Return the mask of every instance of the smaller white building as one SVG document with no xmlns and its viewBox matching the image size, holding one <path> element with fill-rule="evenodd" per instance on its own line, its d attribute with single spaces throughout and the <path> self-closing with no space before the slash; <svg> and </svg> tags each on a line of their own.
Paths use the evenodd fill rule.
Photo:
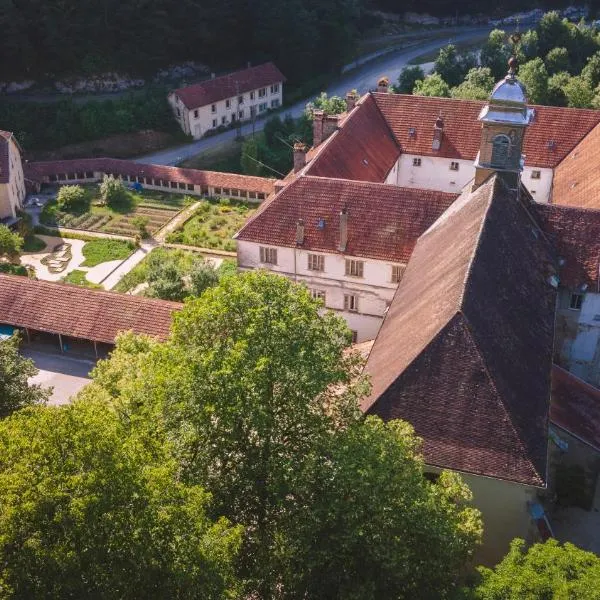
<svg viewBox="0 0 600 600">
<path fill-rule="evenodd" d="M 271 61 L 258 66 L 252 67 L 223 76 L 212 78 L 203 82 L 174 90 L 169 94 L 168 99 L 176 118 L 184 132 L 197 140 L 210 131 L 215 130 L 222 126 L 229 126 L 234 123 L 248 121 L 266 113 L 269 109 L 277 109 L 282 105 L 284 76 Z"/>
<path fill-rule="evenodd" d="M 8 219 L 15 218 L 18 210 L 21 208 L 26 195 L 26 191 L 21 158 L 21 149 L 15 137 L 11 132 L 0 131 L 0 219 Z"/>
</svg>

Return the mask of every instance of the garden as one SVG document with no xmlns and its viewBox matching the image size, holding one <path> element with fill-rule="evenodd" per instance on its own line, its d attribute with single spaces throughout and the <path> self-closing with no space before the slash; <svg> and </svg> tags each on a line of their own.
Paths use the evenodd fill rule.
<svg viewBox="0 0 600 600">
<path fill-rule="evenodd" d="M 232 237 L 257 210 L 254 208 L 250 208 L 242 202 L 238 202 L 223 197 L 220 201 L 206 200 L 201 200 L 198 208 L 191 217 L 179 228 L 167 236 L 166 241 L 170 243 L 176 243 L 193 246 L 230 251 L 235 251 L 236 245 Z"/>
<path fill-rule="evenodd" d="M 59 190 L 57 199 L 46 204 L 40 216 L 40 222 L 44 225 L 55 227 L 63 227 L 109 233 L 132 237 L 139 234 L 143 237 L 153 234 L 169 221 L 187 204 L 194 200 L 180 195 L 147 190 L 137 191 L 125 187 L 121 184 L 116 184 L 121 188 L 113 201 L 106 201 L 101 192 L 102 184 L 98 185 L 91 184 L 84 186 L 62 186 Z"/>
</svg>

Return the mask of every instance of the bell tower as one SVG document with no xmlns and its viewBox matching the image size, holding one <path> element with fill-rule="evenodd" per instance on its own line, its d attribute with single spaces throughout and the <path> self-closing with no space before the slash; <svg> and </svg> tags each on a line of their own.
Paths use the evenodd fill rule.
<svg viewBox="0 0 600 600">
<path fill-rule="evenodd" d="M 482 125 L 480 149 L 475 162 L 476 171 L 473 188 L 479 187 L 493 172 L 502 172 L 512 185 L 517 188 L 523 167 L 524 159 L 522 152 L 525 130 L 533 118 L 533 109 L 528 108 L 525 88 L 516 77 L 517 60 L 513 56 L 509 61 L 509 71 L 505 78 L 496 84 L 490 96 L 488 104 L 482 108 L 478 118 Z"/>
</svg>

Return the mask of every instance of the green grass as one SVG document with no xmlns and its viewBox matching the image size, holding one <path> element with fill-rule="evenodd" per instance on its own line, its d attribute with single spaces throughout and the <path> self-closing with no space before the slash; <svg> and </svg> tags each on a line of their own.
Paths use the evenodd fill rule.
<svg viewBox="0 0 600 600">
<path fill-rule="evenodd" d="M 219 145 L 203 152 L 187 160 L 182 162 L 179 166 L 187 168 L 191 168 L 203 170 L 210 170 L 237 173 L 242 173 L 241 163 L 242 143 L 238 141 L 230 141 Z"/>
<path fill-rule="evenodd" d="M 67 274 L 62 280 L 64 282 L 86 287 L 93 288 L 101 288 L 101 286 L 88 281 L 86 278 L 86 272 L 81 270 L 76 269 Z"/>
<path fill-rule="evenodd" d="M 222 199 L 218 202 L 203 200 L 195 214 L 177 230 L 167 236 L 167 243 L 178 243 L 205 248 L 218 249 L 230 251 L 235 251 L 236 247 L 235 242 L 232 237 L 255 211 L 242 203 Z"/>
<path fill-rule="evenodd" d="M 46 243 L 42 239 L 32 234 L 25 237 L 23 248 L 23 252 L 29 253 L 33 253 L 40 252 L 46 248 Z"/>
<path fill-rule="evenodd" d="M 487 38 L 486 34 L 475 40 L 470 39 L 469 41 L 457 42 L 453 44 L 457 49 L 460 54 L 462 54 L 480 49 Z M 419 65 L 435 61 L 439 54 L 439 49 L 418 56 L 408 61 L 408 65 Z"/>
<path fill-rule="evenodd" d="M 85 260 L 81 266 L 93 267 L 104 262 L 116 260 L 124 260 L 133 252 L 134 248 L 133 243 L 119 240 L 99 238 L 89 242 L 84 245 L 82 250 Z"/>
</svg>

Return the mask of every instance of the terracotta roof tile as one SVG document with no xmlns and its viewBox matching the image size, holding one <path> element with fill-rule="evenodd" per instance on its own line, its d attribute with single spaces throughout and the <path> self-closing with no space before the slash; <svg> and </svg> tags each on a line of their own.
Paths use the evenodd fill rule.
<svg viewBox="0 0 600 600">
<path fill-rule="evenodd" d="M 587 208 L 593 208 L 600 209 L 600 127 L 596 126 L 561 162 L 554 173 L 551 203 L 556 204 Z"/>
<path fill-rule="evenodd" d="M 486 102 L 455 99 L 377 93 L 373 95 L 380 110 L 392 130 L 403 153 L 471 160 L 475 159 L 480 146 L 481 126 L 477 119 L 479 112 Z M 541 167 L 556 167 L 591 130 L 600 122 L 600 111 L 543 106 L 535 106 L 535 119 L 527 129 L 523 151 L 526 156 L 526 165 Z M 444 135 L 440 151 L 431 150 L 434 124 L 440 113 L 444 121 Z M 410 127 L 416 129 L 413 137 L 409 132 Z"/>
<path fill-rule="evenodd" d="M 401 262 L 407 261 L 418 238 L 456 198 L 454 194 L 425 190 L 403 188 L 389 185 L 305 176 L 301 176 L 262 206 L 260 211 L 237 233 L 237 239 L 272 245 L 292 247 L 296 246 L 296 224 L 299 219 L 303 219 L 305 224 L 305 240 L 302 249 L 338 253 L 339 235 L 339 213 L 345 207 L 348 212 L 348 241 L 346 251 L 348 255 Z M 318 228 L 319 219 L 324 219 L 324 227 Z"/>
<path fill-rule="evenodd" d="M 532 209 L 541 228 L 555 248 L 557 258 L 565 262 L 558 272 L 562 285 L 572 289 L 584 284 L 592 286 L 596 289 L 599 284 L 600 254 L 600 210 L 586 209 L 554 205 L 537 204 L 533 203 Z"/>
<path fill-rule="evenodd" d="M 188 109 L 194 109 L 245 93 L 259 88 L 286 81 L 285 77 L 271 61 L 264 64 L 239 71 L 192 85 L 177 89 L 173 93 L 177 95 Z"/>
<path fill-rule="evenodd" d="M 59 161 L 34 162 L 24 165 L 26 178 L 36 180 L 61 173 L 69 173 L 85 171 L 97 171 L 119 175 L 142 176 L 182 183 L 211 186 L 216 187 L 240 189 L 268 194 L 272 193 L 274 189 L 275 179 L 266 178 L 237 174 L 140 163 L 126 160 L 107 158 L 91 158 Z"/>
<path fill-rule="evenodd" d="M 576 437 L 600 451 L 600 390 L 585 382 L 555 364 L 552 371 L 552 400 L 550 414 L 550 419 L 552 423 L 567 431 Z"/>
<path fill-rule="evenodd" d="M 306 173 L 310 175 L 362 181 L 383 182 L 401 154 L 400 150 L 388 126 L 377 107 L 373 98 L 370 94 L 362 100 L 360 105 L 352 111 L 344 121 L 340 123 L 340 129 L 324 142 L 325 145 L 322 150 L 317 149 L 317 156 L 309 166 Z"/>
<path fill-rule="evenodd" d="M 113 343 L 117 334 L 121 331 L 132 330 L 136 333 L 155 336 L 163 340 L 168 337 L 173 312 L 182 308 L 182 304 L 129 295 L 88 289 L 74 285 L 32 280 L 25 277 L 0 274 L 0 323 L 99 342 Z"/>
<path fill-rule="evenodd" d="M 526 210 L 498 177 L 493 177 L 473 194 L 464 193 L 419 240 L 370 354 L 367 367 L 373 387 L 371 397 L 363 402 L 362 409 L 387 419 L 400 418 L 409 421 L 423 441 L 427 464 L 535 485 L 543 485 L 546 474 L 547 419 L 549 407 L 555 292 L 547 281 L 547 269 L 551 259 L 544 237 L 532 234 L 532 222 Z"/>
</svg>

